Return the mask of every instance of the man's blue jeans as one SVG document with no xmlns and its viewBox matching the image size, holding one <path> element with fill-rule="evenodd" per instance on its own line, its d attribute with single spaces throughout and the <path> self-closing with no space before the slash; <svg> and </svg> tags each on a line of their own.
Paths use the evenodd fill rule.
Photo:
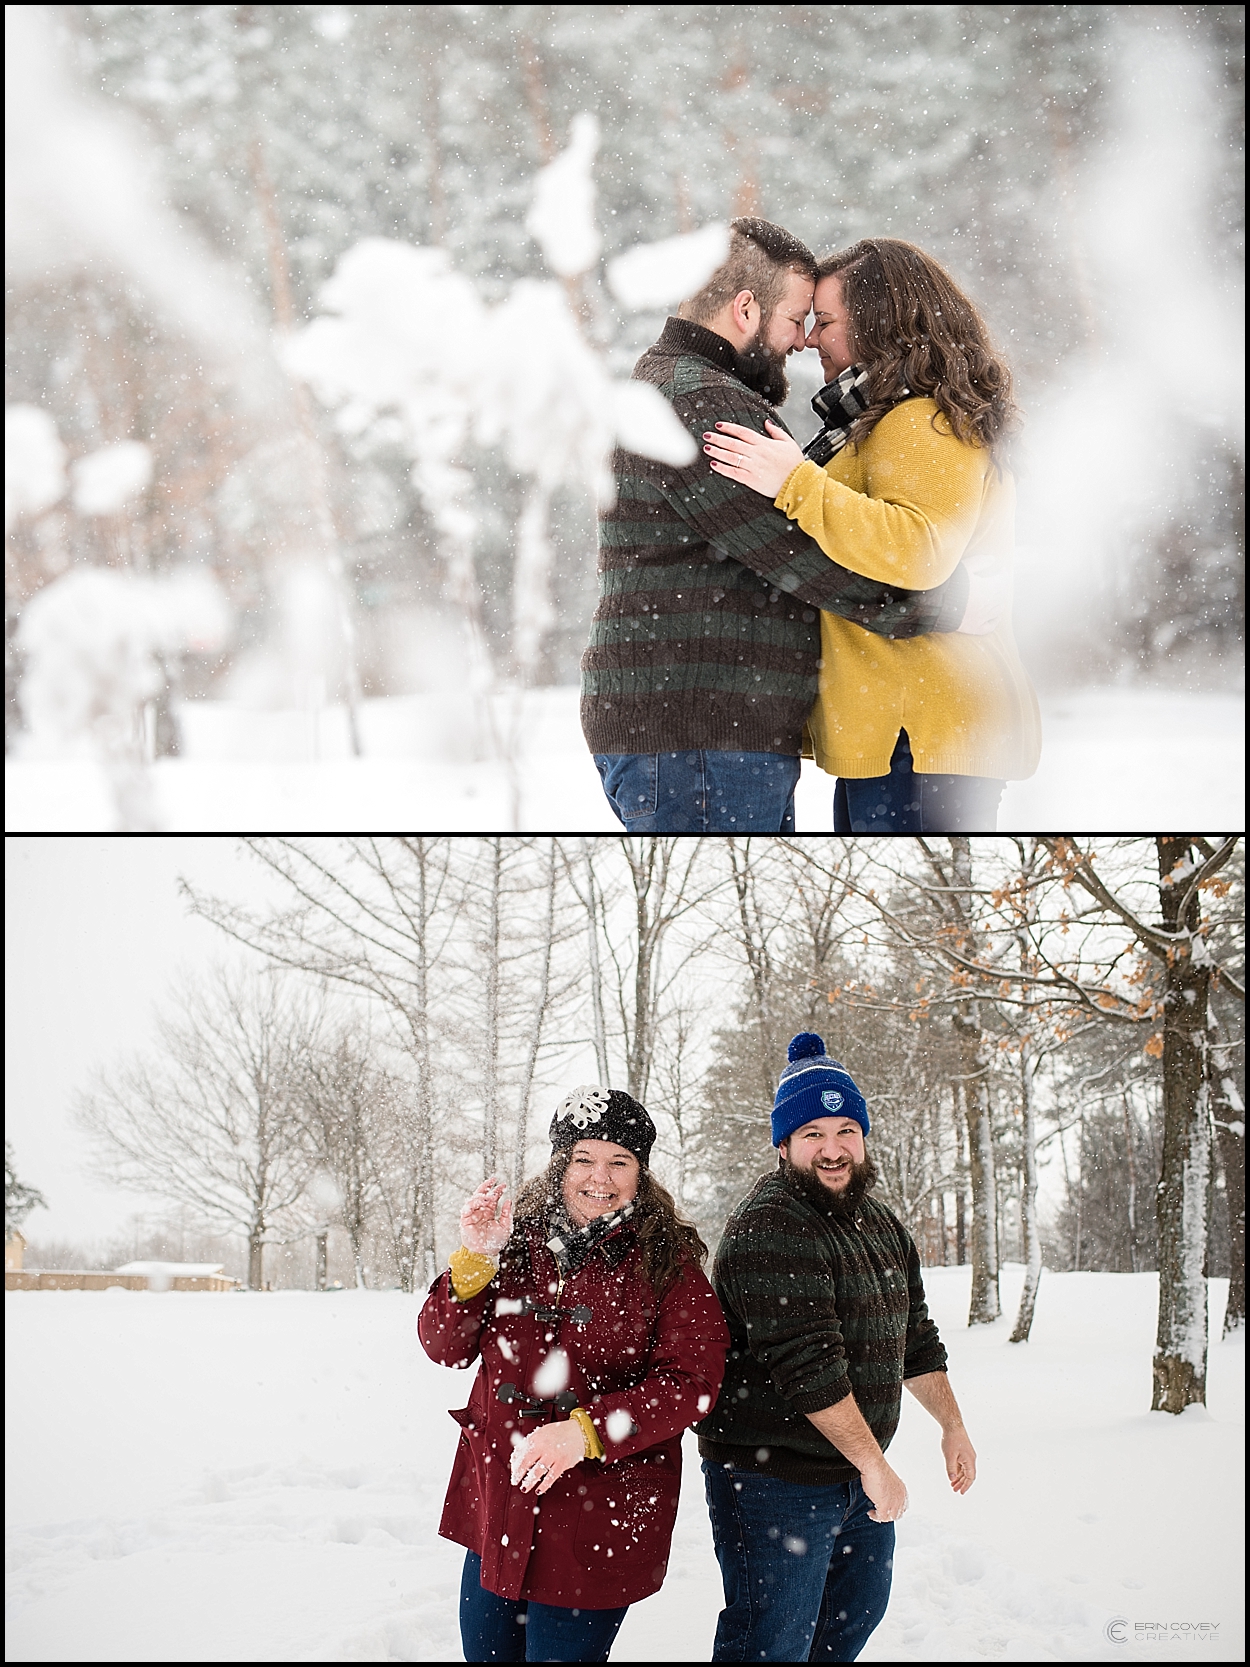
<svg viewBox="0 0 1250 1667">
<path fill-rule="evenodd" d="M 860 1483 L 811 1486 L 702 1461 L 716 1556 L 722 1573 L 726 1604 L 719 1617 L 712 1659 L 716 1661 L 855 1661 L 885 1612 L 890 1594 L 895 1525 L 869 1521 L 870 1502 Z"/>
<path fill-rule="evenodd" d="M 800 758 L 769 753 L 702 750 L 636 755 L 593 755 L 604 790 L 619 820 L 629 833 L 794 833 L 794 792 L 800 773 Z"/>
</svg>

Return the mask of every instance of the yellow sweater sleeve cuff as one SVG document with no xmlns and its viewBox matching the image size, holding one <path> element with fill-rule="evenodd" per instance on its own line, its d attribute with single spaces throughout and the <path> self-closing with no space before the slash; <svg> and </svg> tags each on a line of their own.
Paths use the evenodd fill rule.
<svg viewBox="0 0 1250 1667">
<path fill-rule="evenodd" d="M 490 1282 L 497 1271 L 498 1264 L 492 1257 L 473 1252 L 462 1246 L 450 1256 L 450 1267 L 453 1290 L 458 1300 L 465 1301 L 479 1294 Z"/>
<path fill-rule="evenodd" d="M 575 1407 L 569 1414 L 570 1420 L 576 1422 L 582 1430 L 585 1443 L 585 1458 L 604 1459 L 605 1450 L 588 1412 L 580 1407 Z"/>
<path fill-rule="evenodd" d="M 774 500 L 774 506 L 782 510 L 791 520 L 796 518 L 806 491 L 810 491 L 813 484 L 823 486 L 825 471 L 809 459 L 804 459 L 789 475 Z M 812 473 L 814 471 L 817 479 L 813 482 Z"/>
</svg>

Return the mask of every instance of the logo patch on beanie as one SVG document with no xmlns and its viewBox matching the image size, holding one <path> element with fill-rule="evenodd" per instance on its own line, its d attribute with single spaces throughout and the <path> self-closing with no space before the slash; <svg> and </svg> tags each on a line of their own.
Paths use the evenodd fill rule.
<svg viewBox="0 0 1250 1667">
<path fill-rule="evenodd" d="M 840 1091 L 832 1090 L 827 1090 L 821 1093 L 821 1101 L 830 1113 L 836 1113 L 844 1104 L 844 1096 Z"/>
<path fill-rule="evenodd" d="M 580 1130 L 600 1121 L 609 1104 L 609 1091 L 603 1087 L 592 1085 L 582 1085 L 570 1092 L 558 1107 L 555 1116 L 557 1121 L 568 1118 L 574 1127 Z"/>
</svg>

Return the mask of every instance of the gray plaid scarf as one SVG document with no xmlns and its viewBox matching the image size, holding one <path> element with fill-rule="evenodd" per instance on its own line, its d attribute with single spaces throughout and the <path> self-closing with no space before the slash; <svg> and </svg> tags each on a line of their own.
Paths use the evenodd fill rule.
<svg viewBox="0 0 1250 1667">
<path fill-rule="evenodd" d="M 564 1277 L 577 1272 L 593 1249 L 614 1229 L 633 1215 L 637 1203 L 632 1200 L 619 1210 L 597 1218 L 584 1227 L 576 1227 L 572 1222 L 562 1202 L 555 1203 L 549 1212 L 547 1224 L 551 1236 L 545 1241 Z"/>
<path fill-rule="evenodd" d="M 825 425 L 804 449 L 804 455 L 822 467 L 846 445 L 850 429 L 869 404 L 867 388 L 868 376 L 867 370 L 853 364 L 823 387 L 810 403 Z"/>
</svg>

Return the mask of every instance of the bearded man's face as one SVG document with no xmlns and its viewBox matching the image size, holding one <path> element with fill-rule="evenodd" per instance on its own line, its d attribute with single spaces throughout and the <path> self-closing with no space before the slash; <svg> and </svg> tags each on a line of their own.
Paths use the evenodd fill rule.
<svg viewBox="0 0 1250 1667">
<path fill-rule="evenodd" d="M 832 1116 L 815 1119 L 795 1130 L 780 1149 L 795 1169 L 811 1174 L 833 1193 L 844 1192 L 851 1182 L 857 1168 L 862 1169 L 867 1161 L 863 1131 L 857 1120 L 848 1117 Z"/>
<path fill-rule="evenodd" d="M 790 391 L 784 363 L 791 352 L 801 351 L 805 344 L 807 317 L 812 305 L 813 282 L 803 274 L 791 272 L 786 274 L 785 288 L 777 305 L 767 320 L 762 320 L 755 337 L 738 355 L 742 380 L 774 406 L 783 405 Z"/>
</svg>

